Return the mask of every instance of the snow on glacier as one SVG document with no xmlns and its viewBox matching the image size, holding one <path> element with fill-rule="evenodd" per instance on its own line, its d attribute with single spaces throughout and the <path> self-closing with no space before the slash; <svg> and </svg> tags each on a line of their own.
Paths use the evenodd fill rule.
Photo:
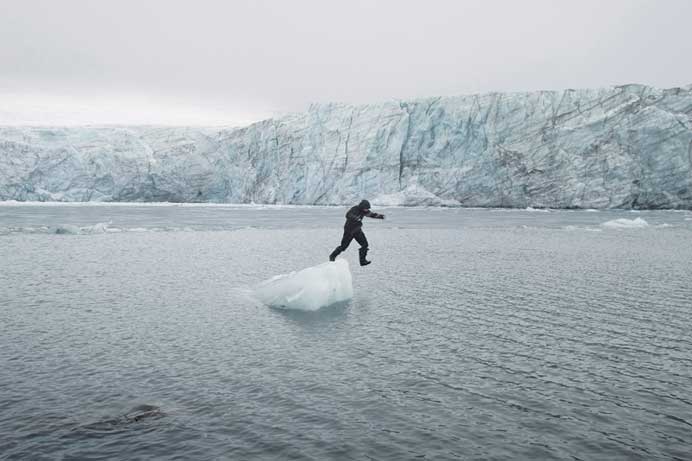
<svg viewBox="0 0 692 461">
<path fill-rule="evenodd" d="M 340 258 L 333 262 L 329 262 L 287 274 L 279 275 L 263 282 L 254 287 L 254 296 L 267 306 L 278 308 L 311 311 L 315 311 L 323 307 L 351 299 L 353 295 L 352 278 L 348 262 Z"/>
</svg>

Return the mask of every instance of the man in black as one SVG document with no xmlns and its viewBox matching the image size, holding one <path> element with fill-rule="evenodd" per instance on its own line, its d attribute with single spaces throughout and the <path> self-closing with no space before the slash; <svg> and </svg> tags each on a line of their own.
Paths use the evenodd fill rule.
<svg viewBox="0 0 692 461">
<path fill-rule="evenodd" d="M 346 250 L 354 238 L 360 245 L 359 253 L 360 259 L 360 265 L 363 266 L 370 264 L 372 262 L 365 259 L 368 251 L 368 242 L 362 230 L 362 220 L 364 216 L 379 219 L 384 219 L 384 215 L 376 213 L 370 211 L 370 203 L 366 200 L 362 200 L 358 205 L 351 208 L 346 215 L 346 222 L 344 226 L 344 232 L 341 243 L 329 256 L 330 261 L 334 261 L 337 255 Z"/>
</svg>

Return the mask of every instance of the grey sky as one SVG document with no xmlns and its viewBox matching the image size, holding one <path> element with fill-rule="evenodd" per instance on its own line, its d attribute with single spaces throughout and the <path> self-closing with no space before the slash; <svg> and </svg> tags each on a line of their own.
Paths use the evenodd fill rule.
<svg viewBox="0 0 692 461">
<path fill-rule="evenodd" d="M 469 1 L 321 0 L 174 1 L 170 0 L 0 0 L 0 123 L 220 123 L 242 123 L 283 112 L 304 110 L 312 102 L 374 102 L 391 99 L 484 92 L 595 87 L 634 82 L 664 87 L 692 84 L 692 0 Z"/>
</svg>

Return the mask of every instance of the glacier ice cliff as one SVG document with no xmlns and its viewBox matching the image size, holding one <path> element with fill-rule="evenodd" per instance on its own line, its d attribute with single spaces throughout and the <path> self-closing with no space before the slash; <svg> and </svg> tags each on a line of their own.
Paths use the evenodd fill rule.
<svg viewBox="0 0 692 461">
<path fill-rule="evenodd" d="M 263 121 L 243 128 L 103 127 L 0 127 L 0 200 L 77 201 L 146 201 L 311 204 L 351 204 L 365 197 L 379 205 L 424 205 L 501 207 L 600 208 L 692 208 L 692 87 L 661 89 L 640 85 L 627 85 L 604 89 L 505 93 L 433 98 L 368 105 L 323 104 L 311 106 L 306 112 Z"/>
</svg>

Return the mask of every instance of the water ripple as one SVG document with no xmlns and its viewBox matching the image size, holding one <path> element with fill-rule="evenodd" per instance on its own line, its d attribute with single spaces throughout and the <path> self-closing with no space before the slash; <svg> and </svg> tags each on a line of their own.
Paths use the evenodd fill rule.
<svg viewBox="0 0 692 461">
<path fill-rule="evenodd" d="M 692 305 L 692 247 L 687 227 L 655 227 L 675 217 L 652 215 L 648 229 L 581 233 L 578 228 L 610 219 L 597 213 L 530 213 L 531 228 L 511 223 L 513 213 L 493 213 L 497 226 L 488 218 L 476 225 L 460 211 L 426 229 L 424 212 L 418 211 L 411 226 L 368 228 L 374 264 L 360 269 L 354 249 L 346 253 L 353 269 L 355 296 L 350 303 L 308 314 L 267 309 L 248 298 L 244 289 L 270 276 L 321 262 L 339 232 L 310 223 L 297 231 L 263 216 L 268 228 L 230 229 L 214 214 L 214 231 L 93 233 L 69 236 L 36 232 L 4 234 L 0 254 L 0 457 L 4 459 L 62 458 L 269 459 L 690 459 L 692 403 L 686 392 L 692 385 Z M 158 226 L 189 227 L 191 222 L 160 222 Z M 143 226 L 141 218 L 124 226 Z"/>
</svg>

